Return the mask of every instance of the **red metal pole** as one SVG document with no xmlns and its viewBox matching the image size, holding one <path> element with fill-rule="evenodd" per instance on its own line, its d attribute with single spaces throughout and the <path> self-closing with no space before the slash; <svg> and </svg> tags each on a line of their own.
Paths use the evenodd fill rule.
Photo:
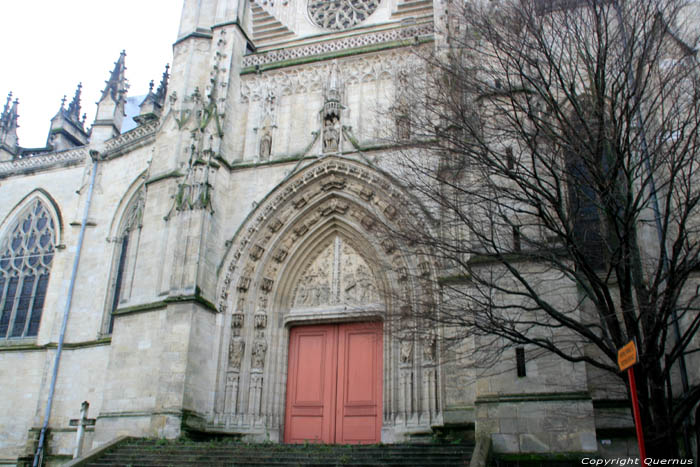
<svg viewBox="0 0 700 467">
<path fill-rule="evenodd" d="M 636 384 L 633 368 L 631 365 L 628 370 L 628 375 L 633 407 L 633 412 L 639 448 L 641 463 L 645 465 L 646 456 L 641 419 L 639 408 Z"/>
</svg>

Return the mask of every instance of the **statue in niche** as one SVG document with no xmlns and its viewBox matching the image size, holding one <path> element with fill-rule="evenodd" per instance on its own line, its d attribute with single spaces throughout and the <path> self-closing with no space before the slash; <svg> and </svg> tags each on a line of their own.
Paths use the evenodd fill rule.
<svg viewBox="0 0 700 467">
<path fill-rule="evenodd" d="M 408 340 L 402 340 L 400 346 L 400 362 L 403 364 L 407 364 L 411 363 L 412 359 L 413 349 L 413 345 L 412 341 Z"/>
<path fill-rule="evenodd" d="M 339 138 L 340 134 L 339 121 L 338 117 L 334 116 L 330 116 L 324 120 L 323 145 L 323 153 L 338 151 L 339 145 Z"/>
<path fill-rule="evenodd" d="M 435 358 L 436 344 L 436 340 L 435 336 L 431 335 L 426 337 L 424 341 L 423 354 L 423 358 L 425 362 L 434 362 Z"/>
<path fill-rule="evenodd" d="M 264 368 L 266 351 L 267 351 L 267 343 L 263 340 L 259 340 L 254 343 L 252 351 L 252 368 L 256 368 L 260 369 Z"/>
<path fill-rule="evenodd" d="M 271 150 L 272 138 L 269 130 L 265 129 L 261 137 L 260 144 L 259 152 L 259 156 L 260 160 L 265 160 L 263 161 L 269 160 L 271 154 Z"/>
<path fill-rule="evenodd" d="M 397 133 L 398 139 L 402 141 L 410 139 L 411 133 L 410 121 L 408 115 L 400 115 L 396 117 L 396 123 Z"/>
<path fill-rule="evenodd" d="M 229 363 L 232 368 L 240 368 L 244 352 L 245 346 L 245 342 L 241 339 L 232 339 L 229 348 Z"/>
</svg>

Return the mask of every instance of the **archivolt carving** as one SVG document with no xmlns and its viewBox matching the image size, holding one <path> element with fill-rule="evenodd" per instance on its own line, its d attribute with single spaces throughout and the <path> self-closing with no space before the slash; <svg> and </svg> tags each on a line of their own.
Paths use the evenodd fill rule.
<svg viewBox="0 0 700 467">
<path fill-rule="evenodd" d="M 229 290 L 233 283 L 239 295 L 248 294 L 255 280 L 258 289 L 254 293 L 269 293 L 273 290 L 279 270 L 299 241 L 311 232 L 322 219 L 330 217 L 348 218 L 371 234 L 377 222 L 390 222 L 398 217 L 393 205 L 401 194 L 379 173 L 354 161 L 330 157 L 300 173 L 262 203 L 257 212 L 233 244 L 223 282 L 219 305 L 221 311 L 228 310 Z M 313 295 L 299 290 L 294 291 L 292 303 L 309 306 L 343 300 L 353 303 L 367 303 L 378 300 L 376 282 L 366 261 L 351 251 L 351 245 L 343 243 L 346 264 L 342 266 L 347 275 L 342 287 L 318 282 L 318 271 L 303 273 L 304 281 L 313 281 Z M 390 256 L 390 262 L 400 270 L 406 271 L 399 249 L 391 242 L 385 242 L 381 252 Z M 330 272 L 331 264 L 326 264 L 326 277 Z M 336 295 L 331 299 L 332 289 Z M 241 258 L 248 259 L 242 264 Z"/>
</svg>

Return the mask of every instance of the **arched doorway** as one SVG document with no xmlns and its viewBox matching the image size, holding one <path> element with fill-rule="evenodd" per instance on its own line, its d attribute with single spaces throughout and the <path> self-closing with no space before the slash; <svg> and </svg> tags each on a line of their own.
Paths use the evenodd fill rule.
<svg viewBox="0 0 700 467">
<path fill-rule="evenodd" d="M 360 162 L 329 156 L 309 165 L 281 184 L 262 201 L 234 237 L 224 265 L 219 306 L 231 326 L 225 326 L 224 342 L 229 343 L 221 352 L 221 385 L 218 389 L 214 420 L 218 430 L 242 433 L 253 439 L 279 441 L 322 440 L 328 442 L 395 442 L 441 421 L 439 367 L 433 343 L 391 332 L 390 317 L 397 315 L 396 296 L 408 296 L 421 286 L 406 271 L 428 270 L 417 253 L 406 249 L 381 234 L 380 226 L 399 221 L 402 215 L 394 207 L 396 197 L 405 196 L 383 176 Z M 316 408 L 308 412 L 345 411 L 346 402 L 359 410 L 353 417 L 308 415 L 309 431 L 287 426 L 292 422 L 288 392 L 295 381 L 304 381 L 307 374 L 321 381 L 331 377 L 320 370 L 321 359 L 298 374 L 299 362 L 293 351 L 315 355 L 314 346 L 329 346 L 324 364 L 334 368 L 336 381 L 354 368 L 367 366 L 368 354 L 357 353 L 358 361 L 341 360 L 340 345 L 347 342 L 348 333 L 362 323 L 374 323 L 374 338 L 353 335 L 354 343 L 373 338 L 378 344 L 370 353 L 380 358 L 373 367 L 381 376 L 371 372 L 357 377 L 378 382 L 369 389 L 364 385 L 348 388 L 356 394 L 376 394 L 373 408 L 363 407 L 337 390 L 322 394 L 310 384 L 300 406 L 315 398 Z M 297 328 L 324 332 L 329 335 L 308 340 L 309 348 L 295 350 Z M 361 422 L 363 428 L 372 425 L 372 437 L 359 434 L 351 425 L 360 420 L 362 411 L 371 411 L 376 423 Z"/>
</svg>

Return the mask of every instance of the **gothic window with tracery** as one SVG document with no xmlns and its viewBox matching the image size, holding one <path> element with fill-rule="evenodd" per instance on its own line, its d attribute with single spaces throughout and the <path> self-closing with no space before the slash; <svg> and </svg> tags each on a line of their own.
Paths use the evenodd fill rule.
<svg viewBox="0 0 700 467">
<path fill-rule="evenodd" d="M 36 199 L 20 213 L 17 220 L 0 242 L 0 339 L 31 337 L 37 335 L 45 299 L 54 252 L 55 238 L 55 227 L 54 222 L 45 206 L 40 200 Z"/>
<path fill-rule="evenodd" d="M 115 263 L 113 267 L 110 296 L 108 303 L 108 316 L 106 321 L 105 332 L 111 335 L 114 325 L 114 314 L 117 310 L 121 302 L 125 301 L 128 295 L 133 276 L 140 231 L 142 224 L 143 212 L 145 200 L 145 188 L 141 187 L 132 198 L 127 207 L 115 239 L 117 246 L 115 254 Z"/>
<path fill-rule="evenodd" d="M 380 0 L 309 0 L 308 5 L 308 11 L 310 16 L 314 23 L 323 28 L 339 30 L 350 28 L 360 23 L 369 17 L 378 7 Z"/>
</svg>

